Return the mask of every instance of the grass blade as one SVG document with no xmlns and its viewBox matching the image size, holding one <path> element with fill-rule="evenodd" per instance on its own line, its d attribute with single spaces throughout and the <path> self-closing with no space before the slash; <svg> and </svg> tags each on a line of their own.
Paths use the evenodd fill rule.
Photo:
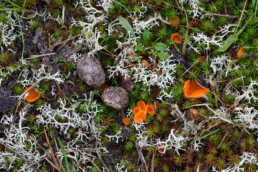
<svg viewBox="0 0 258 172">
<path fill-rule="evenodd" d="M 68 159 L 65 152 L 61 142 L 58 136 L 57 139 L 60 146 L 64 157 L 65 163 L 67 170 L 67 172 L 70 172 L 70 167 L 69 166 Z"/>
</svg>

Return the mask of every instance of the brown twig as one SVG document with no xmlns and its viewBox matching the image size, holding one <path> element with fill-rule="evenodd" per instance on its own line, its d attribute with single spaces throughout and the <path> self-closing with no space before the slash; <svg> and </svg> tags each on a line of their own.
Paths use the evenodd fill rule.
<svg viewBox="0 0 258 172">
<path fill-rule="evenodd" d="M 65 95 L 61 89 L 58 83 L 57 82 L 56 80 L 55 83 L 57 86 L 59 90 L 64 97 L 64 98 L 68 100 L 68 102 L 72 105 L 73 104 Z"/>
<path fill-rule="evenodd" d="M 53 48 L 59 45 L 64 44 L 73 39 L 80 36 L 82 33 L 80 33 L 72 37 L 67 39 L 64 41 L 57 43 L 52 46 Z"/>
<path fill-rule="evenodd" d="M 47 158 L 45 156 L 44 158 L 51 166 L 57 170 L 59 169 Z"/>
<path fill-rule="evenodd" d="M 218 106 L 217 99 L 218 95 L 217 97 L 216 90 L 216 83 L 214 78 L 213 81 L 214 84 L 213 85 L 214 94 L 216 106 Z"/>
<path fill-rule="evenodd" d="M 225 14 L 227 14 L 227 8 L 226 7 L 225 0 L 223 0 L 224 6 Z"/>
<path fill-rule="evenodd" d="M 222 143 L 226 137 L 228 133 L 226 133 L 220 143 L 217 148 L 219 148 Z"/>
<path fill-rule="evenodd" d="M 246 0 L 243 8 L 241 14 L 237 27 L 235 31 L 235 33 L 236 33 L 242 19 L 245 8 L 248 0 Z"/>
<path fill-rule="evenodd" d="M 135 60 L 137 58 L 132 54 L 125 48 L 124 48 L 129 55 Z"/>
<path fill-rule="evenodd" d="M 155 172 L 155 167 L 154 163 L 155 161 L 156 149 L 154 149 L 151 162 L 151 172 Z"/>
<path fill-rule="evenodd" d="M 226 90 L 234 81 L 245 78 L 245 76 L 242 76 L 242 77 L 235 79 L 231 81 L 227 84 L 223 90 L 223 98 L 225 96 L 225 92 Z"/>
<path fill-rule="evenodd" d="M 26 59 L 31 59 L 40 57 L 47 56 L 55 55 L 57 53 L 45 53 L 47 54 L 34 55 L 32 55 L 28 58 Z"/>
<path fill-rule="evenodd" d="M 142 151 L 141 151 L 139 146 L 137 142 L 135 142 L 135 146 L 137 150 L 139 157 L 142 163 L 145 167 L 147 172 L 148 172 L 148 168 L 144 157 Z"/>
<path fill-rule="evenodd" d="M 45 128 L 44 131 L 46 139 L 47 142 L 51 153 L 51 156 L 55 164 L 58 171 L 61 172 L 61 169 L 55 157 L 54 152 L 51 145 L 49 141 L 49 139 L 47 135 Z"/>
<path fill-rule="evenodd" d="M 233 16 L 225 14 L 221 14 L 211 13 L 200 8 L 199 7 L 200 10 L 209 14 L 210 15 L 223 17 L 230 18 L 236 18 L 239 16 Z"/>
</svg>

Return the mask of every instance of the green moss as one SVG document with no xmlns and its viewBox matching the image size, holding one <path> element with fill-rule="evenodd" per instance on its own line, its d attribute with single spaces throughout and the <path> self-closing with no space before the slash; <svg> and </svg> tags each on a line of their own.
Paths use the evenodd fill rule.
<svg viewBox="0 0 258 172">
<path fill-rule="evenodd" d="M 159 30 L 158 33 L 158 38 L 161 39 L 166 39 L 167 37 L 168 33 L 166 29 L 167 28 L 163 28 Z"/>
<path fill-rule="evenodd" d="M 209 138 L 209 141 L 214 144 L 216 144 L 216 145 L 220 143 L 220 135 L 216 134 L 213 135 L 212 134 Z"/>
<path fill-rule="evenodd" d="M 11 56 L 9 53 L 4 52 L 0 54 L 0 64 L 4 65 L 8 64 L 9 60 L 10 62 Z"/>
<path fill-rule="evenodd" d="M 201 152 L 200 151 L 197 155 L 197 157 L 200 161 L 201 160 L 204 158 L 204 154 Z"/>
<path fill-rule="evenodd" d="M 228 142 L 224 141 L 225 142 L 222 142 L 219 148 L 220 148 L 220 149 L 225 151 L 225 150 L 229 149 L 229 145 Z"/>
<path fill-rule="evenodd" d="M 208 62 L 203 62 L 201 63 L 201 67 L 202 69 L 204 74 L 208 75 L 211 74 L 211 70 L 210 65 Z"/>
<path fill-rule="evenodd" d="M 223 169 L 226 165 L 225 161 L 222 159 L 218 159 L 216 166 L 220 169 Z"/>
<path fill-rule="evenodd" d="M 165 163 L 162 167 L 162 168 L 164 172 L 169 172 L 169 168 L 170 169 L 168 165 L 166 164 Z"/>
<path fill-rule="evenodd" d="M 154 132 L 153 128 L 149 127 L 148 129 L 147 127 L 147 134 L 149 137 L 153 137 L 154 136 Z"/>
<path fill-rule="evenodd" d="M 160 105 L 160 107 L 165 109 L 166 107 L 167 109 L 168 105 L 166 102 L 162 102 Z"/>
<path fill-rule="evenodd" d="M 235 130 L 232 135 L 234 135 L 232 136 L 236 138 L 239 137 L 240 134 L 238 130 Z"/>
<path fill-rule="evenodd" d="M 229 22 L 227 18 L 225 17 L 219 17 L 218 20 L 218 25 L 221 26 L 227 25 Z"/>
<path fill-rule="evenodd" d="M 31 21 L 30 22 L 30 27 L 32 30 L 36 30 L 39 26 L 39 23 L 37 21 L 33 20 Z"/>
<path fill-rule="evenodd" d="M 209 33 L 211 33 L 213 31 L 214 27 L 214 26 L 211 22 L 207 20 L 208 21 L 203 22 L 202 26 L 200 27 L 202 28 L 204 32 Z"/>
<path fill-rule="evenodd" d="M 156 5 L 160 6 L 162 4 L 162 0 L 156 0 L 155 3 Z"/>
<path fill-rule="evenodd" d="M 23 89 L 21 85 L 19 84 L 15 85 L 13 88 L 13 92 L 17 95 L 19 95 L 23 93 Z"/>
<path fill-rule="evenodd" d="M 225 96 L 223 100 L 226 104 L 233 104 L 235 100 L 235 97 L 230 93 L 226 95 Z"/>
<path fill-rule="evenodd" d="M 69 61 L 65 63 L 64 67 L 66 71 L 72 71 L 74 68 L 74 66 L 72 62 Z"/>
<path fill-rule="evenodd" d="M 213 164 L 215 160 L 215 159 L 214 155 L 210 154 L 208 154 L 205 158 L 207 163 L 209 164 Z"/>
<path fill-rule="evenodd" d="M 133 143 L 129 141 L 130 142 L 126 142 L 125 149 L 128 150 L 132 149 L 134 145 Z"/>
</svg>

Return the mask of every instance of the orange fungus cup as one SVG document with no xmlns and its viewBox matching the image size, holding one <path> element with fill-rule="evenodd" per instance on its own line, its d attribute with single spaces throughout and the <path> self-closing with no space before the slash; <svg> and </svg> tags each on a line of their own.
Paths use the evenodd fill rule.
<svg viewBox="0 0 258 172">
<path fill-rule="evenodd" d="M 146 118 L 146 112 L 142 110 L 138 112 L 134 117 L 134 122 L 139 124 L 143 122 Z"/>
<path fill-rule="evenodd" d="M 177 28 L 180 21 L 179 17 L 173 17 L 170 21 L 173 27 L 174 26 Z"/>
<path fill-rule="evenodd" d="M 140 100 L 142 101 L 138 101 L 137 103 L 137 107 L 133 108 L 133 110 L 132 111 L 135 116 L 134 117 L 134 122 L 139 124 L 140 123 L 141 123 L 146 120 L 147 113 L 148 114 L 149 114 L 153 116 L 155 113 L 155 109 L 152 105 L 148 104 L 146 105 L 144 101 Z"/>
<path fill-rule="evenodd" d="M 131 123 L 131 120 L 128 118 L 124 118 L 123 120 L 123 124 L 127 126 Z"/>
<path fill-rule="evenodd" d="M 242 47 L 241 46 L 237 52 L 237 57 L 240 58 L 244 55 L 244 48 Z"/>
<path fill-rule="evenodd" d="M 147 106 L 146 104 L 146 108 L 145 111 L 149 114 L 153 116 L 155 114 L 155 110 L 153 106 L 148 104 Z"/>
<path fill-rule="evenodd" d="M 25 91 L 28 91 L 25 93 L 29 93 L 28 94 L 25 99 L 27 100 L 25 101 L 32 102 L 33 102 L 39 99 L 40 97 L 40 93 L 35 90 L 35 88 L 32 88 L 29 87 L 25 88 Z"/>
<path fill-rule="evenodd" d="M 182 43 L 182 39 L 183 40 L 180 34 L 176 33 L 174 33 L 171 35 L 171 39 L 175 44 L 179 44 Z"/>
<path fill-rule="evenodd" d="M 142 101 L 138 101 L 137 104 L 137 106 L 143 110 L 145 109 L 145 102 L 141 100 Z"/>
<path fill-rule="evenodd" d="M 209 89 L 201 86 L 202 85 L 199 85 L 196 81 L 187 80 L 184 84 L 184 89 L 183 87 L 185 97 L 190 99 L 193 98 L 199 98 L 204 96 L 202 95 L 206 95 L 209 91 Z"/>
</svg>

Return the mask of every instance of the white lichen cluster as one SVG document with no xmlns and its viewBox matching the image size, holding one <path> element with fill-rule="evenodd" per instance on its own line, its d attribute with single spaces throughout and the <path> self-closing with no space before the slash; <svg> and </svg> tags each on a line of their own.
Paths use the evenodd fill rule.
<svg viewBox="0 0 258 172">
<path fill-rule="evenodd" d="M 19 28 L 19 23 L 18 25 L 16 16 L 12 15 L 12 13 L 11 12 L 7 12 L 6 19 L 6 23 L 0 22 L 0 53 L 2 53 L 6 47 L 12 44 L 15 39 L 21 35 L 18 28 Z M 14 52 L 10 49 L 6 49 L 9 51 Z"/>
<path fill-rule="evenodd" d="M 238 157 L 242 160 L 240 162 L 232 167 L 229 167 L 225 169 L 222 169 L 220 172 L 241 172 L 245 171 L 245 168 L 242 166 L 245 164 L 254 164 L 258 165 L 258 163 L 256 155 L 254 153 L 246 152 L 242 152 L 244 153 L 240 156 Z M 213 172 L 219 172 L 214 166 L 212 169 Z"/>
<path fill-rule="evenodd" d="M 0 168 L 10 170 L 21 160 L 25 161 L 21 167 L 20 171 L 31 171 L 31 172 L 40 167 L 40 164 L 36 163 L 37 161 L 42 160 L 42 158 L 46 156 L 45 152 L 43 154 L 39 152 L 38 146 L 36 141 L 34 141 L 35 137 L 34 135 L 30 134 L 29 133 L 30 129 L 29 127 L 25 127 L 24 124 L 26 122 L 27 112 L 28 108 L 29 110 L 30 105 L 26 105 L 22 110 L 22 111 L 17 114 L 17 116 L 13 115 L 4 115 L 1 120 L 0 122 L 4 127 L 4 134 L 5 136 L 0 138 L 0 144 L 5 146 L 6 149 L 10 149 L 10 151 L 5 151 L 0 153 Z M 30 167 L 29 166 L 29 165 L 35 163 L 35 165 Z M 8 163 L 5 162 L 10 162 Z"/>
</svg>

